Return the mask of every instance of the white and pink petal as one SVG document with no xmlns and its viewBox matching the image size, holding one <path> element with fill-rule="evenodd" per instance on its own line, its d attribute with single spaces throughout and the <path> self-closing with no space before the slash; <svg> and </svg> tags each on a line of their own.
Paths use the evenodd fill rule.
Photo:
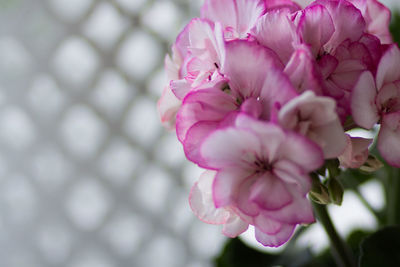
<svg viewBox="0 0 400 267">
<path fill-rule="evenodd" d="M 385 84 L 393 82 L 400 79 L 400 68 L 397 67 L 400 61 L 400 50 L 397 44 L 392 44 L 383 54 L 378 66 L 376 77 L 376 86 L 379 91 Z"/>
<path fill-rule="evenodd" d="M 311 46 L 311 50 L 315 58 L 320 54 L 322 48 L 331 38 L 335 31 L 334 23 L 327 9 L 322 5 L 315 4 L 317 5 L 312 5 L 299 12 L 296 16 L 295 22 L 297 26 L 297 32 L 301 37 L 301 41 Z"/>
<path fill-rule="evenodd" d="M 272 234 L 268 234 L 263 232 L 256 226 L 255 227 L 255 236 L 256 240 L 265 246 L 272 247 L 278 247 L 287 242 L 292 235 L 296 226 L 297 225 L 289 224 L 282 224 L 282 226 L 279 232 L 277 233 Z"/>
<path fill-rule="evenodd" d="M 380 153 L 385 160 L 391 165 L 395 167 L 400 167 L 400 111 L 393 113 L 383 115 L 381 126 L 378 137 L 378 142 L 377 146 Z"/>
<path fill-rule="evenodd" d="M 294 50 L 294 45 L 300 43 L 299 37 L 296 31 L 296 28 L 292 21 L 289 17 L 290 13 L 290 9 L 275 9 L 268 12 L 258 20 L 255 26 L 251 31 L 251 35 L 254 36 L 257 41 L 264 46 L 269 48 L 276 52 L 282 62 L 286 64 Z"/>
<path fill-rule="evenodd" d="M 371 129 L 378 121 L 380 116 L 378 110 L 376 103 L 377 89 L 376 90 L 375 80 L 371 72 L 367 71 L 362 73 L 358 81 L 352 91 L 351 98 L 351 108 L 352 116 L 356 124 L 367 129 Z"/>
</svg>

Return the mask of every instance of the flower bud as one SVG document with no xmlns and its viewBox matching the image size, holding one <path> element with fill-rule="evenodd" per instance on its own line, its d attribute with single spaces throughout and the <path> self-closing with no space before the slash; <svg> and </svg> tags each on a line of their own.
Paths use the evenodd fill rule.
<svg viewBox="0 0 400 267">
<path fill-rule="evenodd" d="M 342 203 L 344 190 L 343 187 L 337 179 L 333 177 L 329 178 L 329 179 L 327 184 L 330 197 L 330 198 L 332 202 L 333 203 L 340 206 L 341 204 Z"/>
<path fill-rule="evenodd" d="M 378 170 L 384 166 L 382 162 L 374 156 L 370 154 L 367 159 L 365 163 L 360 167 L 360 170 L 369 173 L 374 172 Z"/>
<path fill-rule="evenodd" d="M 311 200 L 319 204 L 321 204 L 325 205 L 331 203 L 331 200 L 329 194 L 328 188 L 320 182 L 318 176 L 314 175 L 312 175 L 312 187 L 310 193 L 309 191 L 309 196 Z"/>
</svg>

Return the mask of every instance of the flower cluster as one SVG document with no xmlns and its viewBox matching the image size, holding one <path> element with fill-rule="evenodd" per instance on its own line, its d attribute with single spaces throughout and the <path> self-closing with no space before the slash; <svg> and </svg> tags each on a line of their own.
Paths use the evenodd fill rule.
<svg viewBox="0 0 400 267">
<path fill-rule="evenodd" d="M 165 62 L 169 82 L 157 104 L 162 122 L 166 127 L 175 128 L 187 158 L 206 170 L 192 188 L 189 201 L 193 211 L 202 220 L 208 223 L 223 225 L 223 234 L 232 237 L 239 235 L 251 225 L 255 227 L 255 238 L 265 246 L 280 246 L 288 240 L 298 224 L 314 223 L 314 215 L 307 195 L 311 188 L 310 173 L 321 167 L 326 159 L 339 159 L 343 167 L 358 168 L 367 160 L 369 146 L 372 140 L 351 137 L 344 132 L 356 127 L 371 128 L 377 123 L 381 124 L 377 147 L 388 163 L 400 167 L 400 68 L 396 67 L 400 60 L 400 50 L 392 41 L 388 28 L 391 12 L 376 0 L 317 0 L 304 7 L 290 0 L 205 0 L 200 17 L 192 20 L 181 32 L 172 48 L 172 57 L 167 56 Z"/>
</svg>

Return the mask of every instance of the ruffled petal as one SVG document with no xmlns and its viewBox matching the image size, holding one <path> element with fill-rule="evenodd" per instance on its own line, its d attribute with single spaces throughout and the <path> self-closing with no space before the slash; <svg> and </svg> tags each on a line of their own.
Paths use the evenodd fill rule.
<svg viewBox="0 0 400 267">
<path fill-rule="evenodd" d="M 238 128 L 245 129 L 252 132 L 259 138 L 260 142 L 260 152 L 254 156 L 272 161 L 279 156 L 279 152 L 281 144 L 285 141 L 285 134 L 280 127 L 275 124 L 263 121 L 257 120 L 241 113 L 236 119 L 235 124 Z"/>
<path fill-rule="evenodd" d="M 320 142 L 319 143 L 323 151 L 324 155 L 326 159 L 335 158 L 342 154 L 344 152 L 347 143 L 345 134 L 343 128 L 339 119 L 337 118 L 336 120 L 314 129 L 314 132 Z"/>
<path fill-rule="evenodd" d="M 235 167 L 231 167 L 226 169 L 220 170 L 215 177 L 212 187 L 213 200 L 217 208 L 224 207 L 234 204 L 236 204 L 237 200 L 239 197 L 239 191 L 244 182 L 250 175 L 247 171 L 240 168 Z"/>
<path fill-rule="evenodd" d="M 187 80 L 183 79 L 179 80 L 172 80 L 170 84 L 171 91 L 173 92 L 177 99 L 181 100 L 189 93 L 191 89 L 191 85 Z"/>
<path fill-rule="evenodd" d="M 347 91 L 351 91 L 355 85 L 363 71 L 367 70 L 366 66 L 361 60 L 355 59 L 350 59 L 346 60 L 340 61 L 334 72 L 330 76 L 330 80 L 334 82 L 338 86 L 343 89 Z"/>
<path fill-rule="evenodd" d="M 367 32 L 376 36 L 380 39 L 383 44 L 387 44 L 392 43 L 391 35 L 389 29 L 391 14 L 390 10 L 381 3 L 376 0 L 347 0 L 358 8 L 361 12 L 363 16 L 366 21 L 367 27 Z"/>
<path fill-rule="evenodd" d="M 197 217 L 204 222 L 211 224 L 224 224 L 228 219 L 230 215 L 228 211 L 222 208 L 216 208 L 213 201 L 212 196 L 212 185 L 216 172 L 212 171 L 204 171 L 197 182 L 193 186 L 190 193 L 189 198 L 189 203 L 192 210 Z"/>
<path fill-rule="evenodd" d="M 279 57 L 285 64 L 289 59 L 294 50 L 294 44 L 299 43 L 299 38 L 296 32 L 295 26 L 289 17 L 290 11 L 289 9 L 276 9 L 268 12 L 258 20 L 256 26 L 252 29 L 251 33 L 257 40 L 261 44 L 271 49 L 276 52 Z"/>
<path fill-rule="evenodd" d="M 301 95 L 287 103 L 280 111 L 278 115 L 280 125 L 286 129 L 292 130 L 310 139 L 320 146 L 323 151 L 325 158 L 332 158 L 336 157 L 342 153 L 346 144 L 346 137 L 343 129 L 337 115 L 335 102 L 330 98 L 317 96 L 311 91 L 306 91 Z"/>
<path fill-rule="evenodd" d="M 287 132 L 287 137 L 280 147 L 279 152 L 281 158 L 286 158 L 300 166 L 307 171 L 312 171 L 319 168 L 323 164 L 324 160 L 323 154 L 321 149 L 316 144 L 305 137 L 291 132 Z"/>
<path fill-rule="evenodd" d="M 235 36 L 236 34 L 238 38 L 246 38 L 249 31 L 254 25 L 258 18 L 265 13 L 265 5 L 264 1 L 260 0 L 206 0 L 202 8 L 201 13 L 201 17 L 209 20 L 213 22 L 220 22 L 225 30 L 232 29 Z"/>
<path fill-rule="evenodd" d="M 241 166 L 243 168 L 248 168 L 248 164 L 254 162 L 256 155 L 260 155 L 262 147 L 259 138 L 252 131 L 245 129 L 240 129 L 229 127 L 228 128 L 217 130 L 210 134 L 204 141 L 201 146 L 201 154 L 205 161 L 205 167 L 213 169 L 218 169 L 237 166 Z"/>
<path fill-rule="evenodd" d="M 333 121 L 322 126 L 316 127 L 314 130 L 315 135 L 316 135 L 319 142 L 317 142 L 321 147 L 323 151 L 325 159 L 336 158 L 344 152 L 347 143 L 345 134 L 343 128 L 339 119 L 338 118 Z"/>
<path fill-rule="evenodd" d="M 389 47 L 382 56 L 378 66 L 376 77 L 376 85 L 379 91 L 386 83 L 394 82 L 392 81 L 400 80 L 400 69 L 398 65 L 400 61 L 400 51 L 396 43 L 389 46 Z"/>
<path fill-rule="evenodd" d="M 161 98 L 158 100 L 157 105 L 158 112 L 159 112 L 162 124 L 167 128 L 172 130 L 175 126 L 176 120 L 176 115 L 181 105 L 181 101 L 173 94 L 169 86 L 168 86 L 164 88 Z"/>
<path fill-rule="evenodd" d="M 378 149 L 383 158 L 391 165 L 395 167 L 400 167 L 400 111 L 395 113 L 387 114 L 383 116 L 383 118 L 380 130 L 378 137 Z"/>
<path fill-rule="evenodd" d="M 242 213 L 246 216 L 250 216 L 248 217 L 253 218 L 259 215 L 261 210 L 261 209 L 257 203 L 253 202 L 250 198 L 251 190 L 254 184 L 258 179 L 260 175 L 254 174 L 247 178 L 240 184 L 238 194 L 236 199 L 236 203 L 237 207 L 240 211 Z"/>
<path fill-rule="evenodd" d="M 176 129 L 178 138 L 181 142 L 184 142 L 186 137 L 187 131 L 195 124 L 202 121 L 211 122 L 220 122 L 229 112 L 237 109 L 235 101 L 231 96 L 223 92 L 219 89 L 221 85 L 217 85 L 214 87 L 191 92 L 187 95 L 183 102 L 183 104 L 177 115 Z"/>
<path fill-rule="evenodd" d="M 285 206 L 281 209 L 270 211 L 263 211 L 269 217 L 280 222 L 285 223 L 294 224 L 298 224 L 302 223 L 307 224 L 315 222 L 315 218 L 314 218 L 312 206 L 310 202 L 302 192 L 299 192 L 297 186 L 292 184 L 287 184 L 286 187 L 290 192 L 293 198 L 293 200 L 289 205 Z"/>
<path fill-rule="evenodd" d="M 328 54 L 323 56 L 322 56 L 318 62 L 318 65 L 324 79 L 326 79 L 334 72 L 337 67 L 339 63 L 337 59 L 333 56 Z"/>
<path fill-rule="evenodd" d="M 298 29 L 297 30 L 301 37 L 303 42 L 311 46 L 311 51 L 316 58 L 321 49 L 331 38 L 335 31 L 335 27 L 331 17 L 328 11 L 324 6 L 320 5 L 313 5 L 304 9 L 301 14 L 297 14 L 296 19 Z"/>
<path fill-rule="evenodd" d="M 219 123 L 214 121 L 200 121 L 191 126 L 187 132 L 184 141 L 182 142 L 184 150 L 185 155 L 187 159 L 201 166 L 205 166 L 206 165 L 200 151 L 200 146 L 202 142 L 211 132 L 215 131 L 218 127 Z"/>
<path fill-rule="evenodd" d="M 331 17 L 334 24 L 335 30 L 332 36 L 328 42 L 324 46 L 325 51 L 329 52 L 333 52 L 343 41 L 348 40 L 352 42 L 356 41 L 360 39 L 365 30 L 366 24 L 364 19 L 360 11 L 352 4 L 345 0 L 336 1 L 326 0 L 318 0 L 313 3 L 316 4 L 323 5 L 328 11 Z"/>
<path fill-rule="evenodd" d="M 288 77 L 279 69 L 275 68 L 271 68 L 266 75 L 260 94 L 260 99 L 263 104 L 263 112 L 261 117 L 266 120 L 271 119 L 274 109 L 278 109 L 292 99 L 298 95 L 295 89 L 292 85 Z"/>
<path fill-rule="evenodd" d="M 286 159 L 282 159 L 275 163 L 274 166 L 273 173 L 280 179 L 286 183 L 298 186 L 298 191 L 305 195 L 310 191 L 311 187 L 311 180 L 310 178 L 301 167 Z"/>
<path fill-rule="evenodd" d="M 213 22 L 221 22 L 224 28 L 229 27 L 236 27 L 237 18 L 235 0 L 206 0 L 203 5 L 201 11 L 201 18 L 209 20 Z"/>
<path fill-rule="evenodd" d="M 294 231 L 295 227 L 295 225 L 287 224 L 283 224 L 279 232 L 271 235 L 263 232 L 257 227 L 255 227 L 255 236 L 256 240 L 265 246 L 274 247 L 278 247 L 282 245 L 287 242 L 292 235 Z"/>
<path fill-rule="evenodd" d="M 241 100 L 251 97 L 258 97 L 267 75 L 271 68 L 283 68 L 283 67 L 272 50 L 261 46 L 253 42 L 239 40 L 226 43 L 226 59 L 221 70 L 221 71 L 229 80 L 229 84 L 233 94 Z"/>
<path fill-rule="evenodd" d="M 284 72 L 289 78 L 294 87 L 299 94 L 307 90 L 312 90 L 318 95 L 322 94 L 322 77 L 317 67 L 315 60 L 307 46 L 299 46 L 292 55 L 285 67 Z"/>
<path fill-rule="evenodd" d="M 254 218 L 254 226 L 266 234 L 271 235 L 277 234 L 282 230 L 283 224 L 277 221 L 267 217 L 262 214 L 259 215 Z"/>
<path fill-rule="evenodd" d="M 292 198 L 285 185 L 279 178 L 275 177 L 270 173 L 266 173 L 259 177 L 255 183 L 251 186 L 249 200 L 255 203 L 257 203 L 260 208 L 264 210 L 275 210 L 280 209 L 285 206 L 292 202 Z"/>
<path fill-rule="evenodd" d="M 236 237 L 247 230 L 249 224 L 243 220 L 237 215 L 233 213 L 230 213 L 230 215 L 228 219 L 225 223 L 222 231 L 224 235 L 232 238 Z"/>
<path fill-rule="evenodd" d="M 236 27 L 240 38 L 246 38 L 250 30 L 255 24 L 259 18 L 264 14 L 266 9 L 265 2 L 262 0 L 236 0 L 237 16 L 237 25 Z"/>
<path fill-rule="evenodd" d="M 367 31 L 372 34 L 377 36 L 383 44 L 389 44 L 393 42 L 391 34 L 389 30 L 389 26 L 391 18 L 391 13 L 389 9 L 381 3 L 375 0 L 367 0 L 367 8 L 366 12 L 368 13 L 370 19 L 367 19 Z"/>
<path fill-rule="evenodd" d="M 372 75 L 369 71 L 365 71 L 367 72 L 362 73 L 358 81 L 352 91 L 351 98 L 351 107 L 352 115 L 354 120 L 358 125 L 367 129 L 371 129 L 379 120 L 379 115 L 375 100 L 377 93 L 374 79 Z"/>
<path fill-rule="evenodd" d="M 164 61 L 164 65 L 168 80 L 177 80 L 181 78 L 179 73 L 181 65 L 182 65 L 183 61 L 182 57 L 181 57 L 177 51 L 176 44 L 174 44 L 171 49 L 172 51 L 172 56 L 166 55 Z"/>
</svg>

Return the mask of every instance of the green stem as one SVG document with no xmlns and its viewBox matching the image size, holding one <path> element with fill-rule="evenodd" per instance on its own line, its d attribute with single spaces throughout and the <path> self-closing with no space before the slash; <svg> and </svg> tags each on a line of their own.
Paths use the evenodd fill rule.
<svg viewBox="0 0 400 267">
<path fill-rule="evenodd" d="M 393 225 L 400 224 L 400 214 L 399 210 L 400 200 L 400 191 L 399 170 L 395 168 L 390 168 L 388 171 L 388 177 L 387 192 L 388 196 L 387 201 L 388 201 L 387 205 L 387 209 L 388 213 L 387 216 L 389 225 Z"/>
<path fill-rule="evenodd" d="M 320 223 L 322 224 L 330 240 L 331 244 L 332 253 L 336 262 L 338 266 L 347 267 L 354 267 L 355 263 L 351 254 L 351 252 L 347 245 L 341 238 L 338 234 L 336 230 L 328 213 L 327 209 L 325 205 L 321 205 L 313 202 L 314 210 Z"/>
</svg>

